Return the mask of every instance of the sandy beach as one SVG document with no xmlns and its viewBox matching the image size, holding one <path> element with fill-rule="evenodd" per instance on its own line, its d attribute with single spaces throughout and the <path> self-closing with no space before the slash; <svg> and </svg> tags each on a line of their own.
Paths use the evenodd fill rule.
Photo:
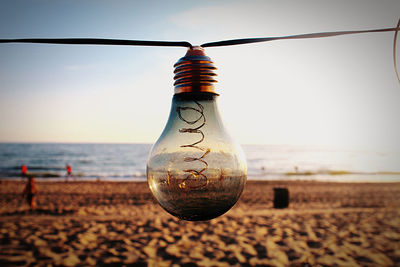
<svg viewBox="0 0 400 267">
<path fill-rule="evenodd" d="M 145 182 L 37 182 L 40 194 L 36 211 L 30 211 L 21 193 L 24 188 L 24 181 L 1 181 L 0 189 L 0 266 L 7 266 L 395 266 L 400 264 L 400 183 L 337 183 L 315 182 L 272 182 L 248 181 L 244 193 L 234 208 L 219 218 L 204 222 L 190 222 L 178 220 L 164 211 L 154 200 Z M 291 195 L 289 209 L 273 209 L 273 187 L 287 187 Z"/>
</svg>

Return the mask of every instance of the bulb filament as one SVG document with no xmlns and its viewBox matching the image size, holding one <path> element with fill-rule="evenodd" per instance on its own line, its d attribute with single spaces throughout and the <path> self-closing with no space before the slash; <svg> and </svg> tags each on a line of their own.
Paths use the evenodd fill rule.
<svg viewBox="0 0 400 267">
<path fill-rule="evenodd" d="M 196 101 L 194 101 L 198 108 L 190 107 L 177 107 L 177 112 L 180 119 L 189 125 L 193 125 L 199 122 L 201 122 L 200 126 L 189 128 L 180 128 L 179 131 L 181 133 L 191 133 L 200 134 L 201 138 L 197 141 L 191 144 L 183 145 L 179 147 L 186 148 L 192 148 L 205 152 L 199 157 L 185 157 L 184 160 L 186 162 L 193 162 L 198 161 L 204 164 L 204 168 L 200 170 L 190 169 L 183 170 L 188 174 L 179 185 L 180 188 L 183 189 L 187 187 L 192 188 L 199 188 L 204 187 L 208 185 L 209 181 L 207 177 L 203 172 L 208 169 L 208 164 L 204 159 L 210 151 L 211 149 L 198 146 L 201 142 L 203 142 L 205 137 L 203 132 L 201 129 L 206 123 L 206 119 L 204 113 L 204 108 L 201 104 Z M 182 115 L 183 110 L 191 110 L 197 112 L 199 115 L 199 117 L 192 120 L 185 119 Z M 185 182 L 192 178 L 199 180 L 200 184 L 198 185 L 187 185 Z"/>
</svg>

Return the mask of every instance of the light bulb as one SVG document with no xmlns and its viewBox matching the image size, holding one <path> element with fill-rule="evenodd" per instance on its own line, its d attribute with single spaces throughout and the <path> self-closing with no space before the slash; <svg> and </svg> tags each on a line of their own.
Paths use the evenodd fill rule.
<svg viewBox="0 0 400 267">
<path fill-rule="evenodd" d="M 218 94 L 214 92 L 215 75 L 213 62 L 204 53 L 202 47 L 192 47 L 175 65 L 175 93 L 172 100 L 172 106 L 167 124 L 163 132 L 151 150 L 147 165 L 147 177 L 149 186 L 154 196 L 162 207 L 171 214 L 181 219 L 195 221 L 212 219 L 225 213 L 237 202 L 244 188 L 247 177 L 247 165 L 242 150 L 232 139 L 225 128 L 220 117 L 217 105 Z"/>
</svg>

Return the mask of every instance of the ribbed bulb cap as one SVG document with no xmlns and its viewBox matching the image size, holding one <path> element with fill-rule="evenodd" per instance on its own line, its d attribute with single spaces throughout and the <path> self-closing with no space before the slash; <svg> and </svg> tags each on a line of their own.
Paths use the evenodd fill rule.
<svg viewBox="0 0 400 267">
<path fill-rule="evenodd" d="M 217 68 L 213 64 L 210 58 L 205 55 L 203 47 L 195 46 L 188 49 L 186 55 L 179 60 L 174 66 L 175 67 L 174 74 L 175 74 L 174 78 L 175 94 L 191 92 L 208 92 L 216 94 L 214 88 L 214 83 L 216 83 L 215 76 L 218 75 L 214 72 Z"/>
</svg>

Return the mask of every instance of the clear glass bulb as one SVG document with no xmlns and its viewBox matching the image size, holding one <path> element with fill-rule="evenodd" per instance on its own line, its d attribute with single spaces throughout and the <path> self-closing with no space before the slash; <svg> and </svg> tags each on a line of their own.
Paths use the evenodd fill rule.
<svg viewBox="0 0 400 267">
<path fill-rule="evenodd" d="M 181 219 L 195 221 L 212 219 L 225 213 L 237 202 L 244 188 L 247 176 L 247 168 L 245 158 L 240 146 L 236 145 L 224 127 L 217 106 L 217 94 L 208 92 L 185 92 L 174 95 L 170 115 L 166 126 L 161 136 L 152 148 L 147 165 L 147 177 L 149 186 L 154 196 L 162 207 L 171 214 Z"/>
</svg>

